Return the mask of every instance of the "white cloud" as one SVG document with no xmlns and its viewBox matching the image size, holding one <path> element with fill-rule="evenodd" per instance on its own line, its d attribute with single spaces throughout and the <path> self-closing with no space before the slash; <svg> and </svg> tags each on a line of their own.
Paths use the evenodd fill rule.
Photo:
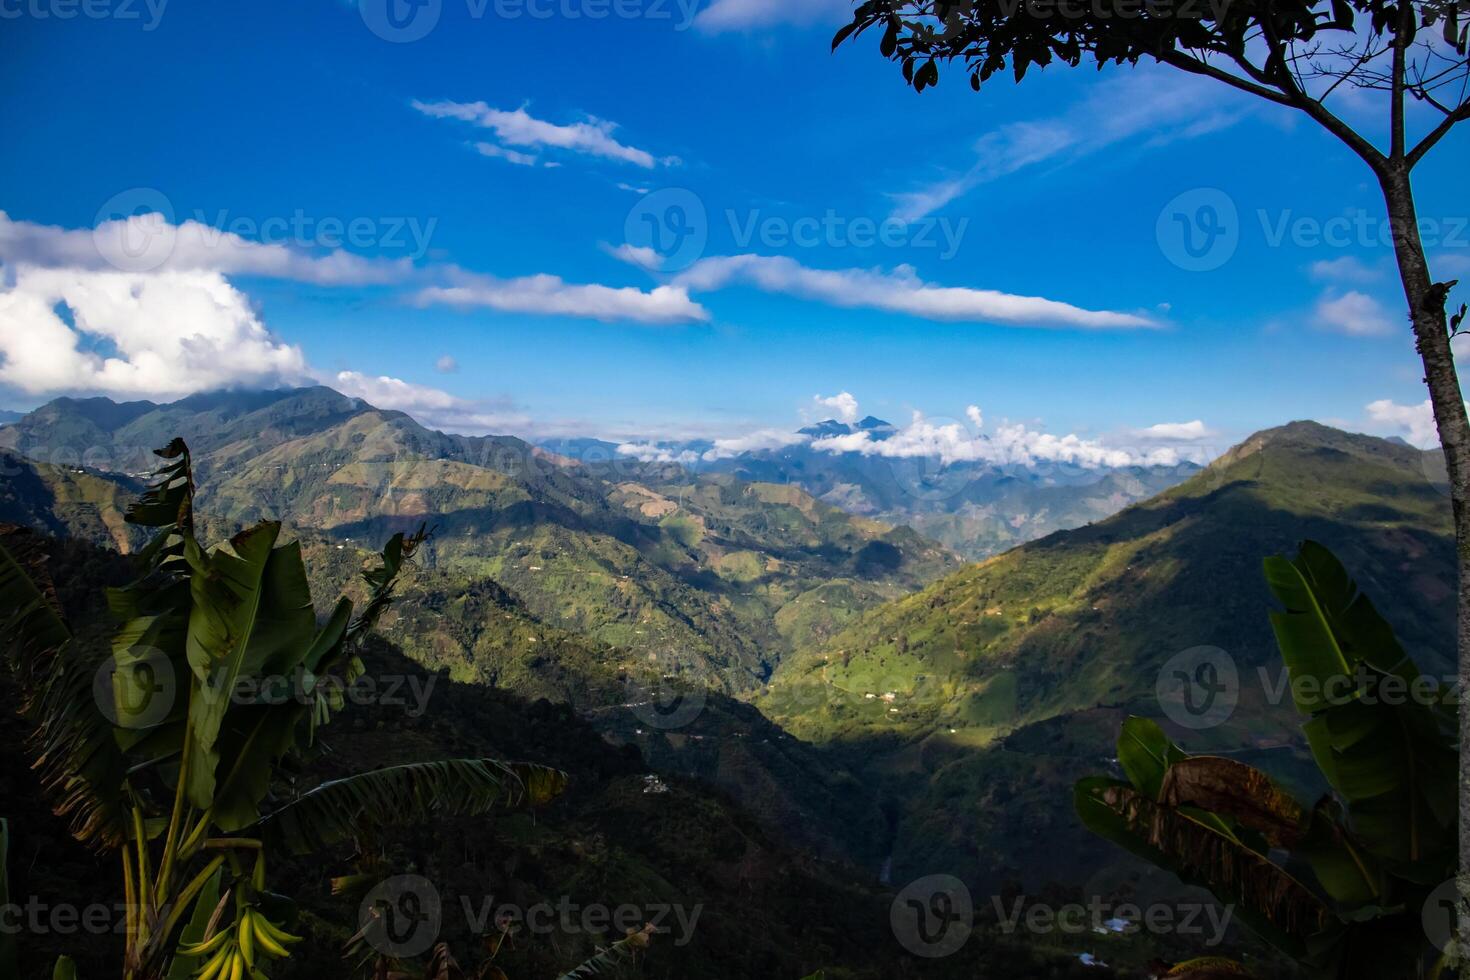
<svg viewBox="0 0 1470 980">
<path fill-rule="evenodd" d="M 83 394 L 167 399 L 220 388 L 273 388 L 321 381 L 379 406 L 407 411 L 424 423 L 450 431 L 473 433 L 547 428 L 493 401 L 463 399 L 430 386 L 348 370 L 324 377 L 312 369 L 301 348 L 275 337 L 228 275 L 253 275 L 338 286 L 414 279 L 448 284 L 420 290 L 420 300 L 478 304 L 509 311 L 661 323 L 702 321 L 709 316 L 681 287 L 663 286 L 651 290 L 568 284 L 549 274 L 505 281 L 469 274 L 451 266 L 415 270 L 410 263 L 367 259 L 340 251 L 312 255 L 292 247 L 262 244 L 191 221 L 176 226 L 155 212 L 78 231 L 14 220 L 0 211 L 0 385 L 31 395 Z M 459 364 L 447 353 L 434 362 L 437 372 L 453 373 Z"/>
<path fill-rule="evenodd" d="M 834 31 L 851 20 L 851 5 L 849 0 L 713 0 L 694 20 L 695 27 L 710 34 L 731 31 L 742 31 L 779 25 L 807 25 L 818 22 L 830 22 Z"/>
<path fill-rule="evenodd" d="M 1033 465 L 1038 462 L 1064 463 L 1087 467 L 1131 465 L 1138 461 L 1133 454 L 1072 435 L 1062 436 L 1031 430 L 1022 424 L 999 426 L 994 435 L 976 435 L 958 422 L 935 423 L 916 411 L 909 424 L 884 439 L 873 439 L 870 433 L 861 431 L 849 435 L 813 440 L 812 449 L 836 453 L 852 452 L 888 458 L 936 458 L 946 465 L 957 463 L 982 463 L 998 465 Z"/>
<path fill-rule="evenodd" d="M 620 320 L 649 324 L 672 324 L 702 322 L 711 319 L 708 311 L 692 300 L 684 287 L 675 285 L 658 286 L 648 291 L 632 287 L 611 287 L 599 284 L 570 284 L 555 275 L 543 274 L 505 280 L 455 271 L 452 285 L 426 287 L 416 295 L 421 305 L 440 304 L 462 307 L 486 307 L 503 312 L 571 316 L 607 321 Z"/>
<path fill-rule="evenodd" d="M 991 434 L 980 433 L 985 418 L 979 406 L 969 405 L 964 412 L 969 423 L 933 419 L 916 410 L 908 423 L 885 431 L 880 438 L 865 430 L 820 439 L 785 430 L 766 428 L 714 440 L 713 448 L 700 452 L 686 441 L 628 440 L 619 446 L 618 453 L 647 462 L 677 463 L 688 466 L 730 458 L 745 453 L 807 445 L 812 451 L 840 455 L 850 453 L 879 458 L 937 460 L 942 466 L 971 465 L 1041 469 L 1060 466 L 1089 470 L 1137 466 L 1177 466 L 1187 463 L 1202 465 L 1218 454 L 1218 448 L 1203 441 L 1217 434 L 1200 422 L 1166 423 L 1099 438 L 1087 438 L 1077 434 L 1056 435 L 1021 423 L 1001 422 Z M 824 406 L 849 394 L 813 401 Z"/>
<path fill-rule="evenodd" d="M 1174 466 L 1186 460 L 1202 462 L 1211 454 L 1205 448 L 1185 450 L 1172 446 L 1122 448 L 1072 434 L 1058 436 L 1020 424 L 1001 423 L 991 435 L 974 432 L 960 422 L 935 422 L 916 410 L 909 424 L 885 438 L 876 439 L 867 431 L 813 440 L 812 449 L 836 454 L 852 453 L 889 458 L 935 458 L 944 464 L 971 463 L 1005 466 L 1035 466 L 1041 464 L 1061 464 L 1088 468 L 1152 465 Z M 967 407 L 966 416 L 978 431 L 984 418 L 978 405 Z"/>
<path fill-rule="evenodd" d="M 665 447 L 656 443 L 642 442 L 631 442 L 618 445 L 617 452 L 621 455 L 632 457 L 642 462 L 675 463 L 683 465 L 692 465 L 700 461 L 700 454 L 696 451 Z"/>
<path fill-rule="evenodd" d="M 513 150 L 483 141 L 474 143 L 475 150 L 486 157 L 503 159 L 513 164 L 524 166 L 536 166 L 539 160 L 535 155 Z"/>
<path fill-rule="evenodd" d="M 604 243 L 602 247 L 607 253 L 618 260 L 648 271 L 657 271 L 664 260 L 656 250 L 649 246 L 636 246 L 629 243 L 624 243 L 614 247 Z"/>
<path fill-rule="evenodd" d="M 729 458 L 746 453 L 780 449 L 807 442 L 808 437 L 799 433 L 776 429 L 763 429 L 741 436 L 714 440 L 714 447 L 702 454 L 703 461 L 712 461 Z"/>
<path fill-rule="evenodd" d="M 1438 431 L 1434 419 L 1431 403 L 1428 399 L 1417 405 L 1399 405 L 1388 398 L 1372 402 L 1366 406 L 1368 417 L 1375 424 L 1394 434 L 1402 435 L 1407 441 L 1418 447 L 1427 449 L 1439 445 Z"/>
<path fill-rule="evenodd" d="M 842 391 L 838 394 L 830 397 L 814 396 L 814 402 L 817 407 L 828 409 L 835 413 L 835 417 L 838 421 L 850 424 L 857 421 L 859 413 L 859 404 L 853 395 L 846 391 Z"/>
<path fill-rule="evenodd" d="M 463 399 L 442 390 L 389 376 L 371 376 L 355 371 L 342 371 L 321 380 L 344 394 L 363 399 L 377 408 L 400 411 L 433 428 L 464 434 L 482 434 L 512 430 L 524 430 L 531 421 L 522 414 L 507 410 L 506 407 Z"/>
<path fill-rule="evenodd" d="M 651 152 L 618 142 L 612 135 L 617 127 L 613 122 L 590 117 L 584 121 L 568 124 L 558 124 L 535 118 L 523 107 L 513 110 L 494 109 L 483 102 L 463 103 L 450 101 L 428 102 L 413 100 L 412 107 L 430 117 L 455 119 L 491 130 L 502 144 L 531 150 L 556 149 L 630 163 L 645 169 L 678 163 L 674 157 L 657 158 Z M 480 152 L 505 158 L 517 163 L 534 163 L 535 157 L 525 153 L 517 153 L 493 144 L 477 144 Z M 486 152 L 487 145 L 499 153 Z"/>
<path fill-rule="evenodd" d="M 246 298 L 217 271 L 169 271 L 149 274 L 21 267 L 12 270 L 13 281 L 0 290 L 0 381 L 27 393 L 82 392 L 132 397 L 181 396 L 207 389 L 242 386 L 267 387 L 308 381 L 309 373 L 303 351 L 274 337 L 259 320 Z"/>
<path fill-rule="evenodd" d="M 20 269 L 35 265 L 86 271 L 113 271 L 116 263 L 142 276 L 171 271 L 210 272 L 296 280 L 331 286 L 434 280 L 440 283 L 418 290 L 419 302 L 486 307 L 512 312 L 656 323 L 703 322 L 710 317 L 680 286 L 662 286 L 646 292 L 633 287 L 611 287 L 598 284 L 568 284 L 555 275 L 542 274 L 510 279 L 471 274 L 452 266 L 415 270 L 409 260 L 373 260 L 340 250 L 318 255 L 276 244 L 262 244 L 189 220 L 175 227 L 155 213 L 104 223 L 94 230 L 72 230 L 12 220 L 0 211 L 0 262 Z M 637 250 L 625 245 L 617 254 L 626 261 L 637 261 Z M 147 261 L 138 263 L 140 241 Z"/>
<path fill-rule="evenodd" d="M 1311 264 L 1308 271 L 1312 278 L 1322 281 L 1344 283 L 1362 283 L 1382 279 L 1382 273 L 1380 269 L 1370 267 L 1355 257 L 1348 256 L 1331 260 L 1320 260 Z"/>
<path fill-rule="evenodd" d="M 1402 317 L 1395 317 L 1371 296 L 1352 290 L 1338 295 L 1326 294 L 1319 299 L 1312 312 L 1313 323 L 1320 329 L 1352 336 L 1383 336 L 1392 334 L 1403 321 Z"/>
<path fill-rule="evenodd" d="M 956 200 L 977 187 L 1046 161 L 1071 162 L 1120 143 L 1156 147 L 1181 139 L 1196 137 L 1231 126 L 1249 111 L 1250 103 L 1226 94 L 1223 106 L 1218 83 L 1183 75 L 1171 69 L 1141 66 L 1091 84 L 1087 96 L 1053 117 L 1009 123 L 981 136 L 974 145 L 976 160 L 965 173 L 949 176 L 913 191 L 895 195 L 894 218 L 913 222 Z"/>
<path fill-rule="evenodd" d="M 1139 429 L 1134 429 L 1131 433 L 1135 438 L 1152 441 L 1173 442 L 1192 442 L 1214 437 L 1217 433 L 1207 427 L 1201 419 L 1187 422 L 1177 423 L 1161 423 Z"/>
<path fill-rule="evenodd" d="M 401 281 L 413 273 L 412 261 L 368 258 L 340 250 L 319 254 L 281 244 L 255 242 L 191 219 L 175 225 L 156 212 L 104 222 L 93 229 L 71 229 L 14 220 L 0 210 L 0 262 L 11 265 L 100 271 L 149 272 L 214 272 L 293 280 L 324 285 L 378 284 Z"/>
<path fill-rule="evenodd" d="M 825 270 L 808 268 L 788 257 L 745 254 L 702 258 L 672 280 L 673 285 L 696 292 L 721 289 L 734 284 L 748 284 L 767 292 L 790 294 L 845 308 L 871 308 L 942 321 L 992 322 L 1012 325 L 1074 327 L 1089 329 L 1130 329 L 1158 327 L 1156 322 L 1132 313 L 1089 310 L 1046 298 L 1014 295 L 992 290 L 940 286 L 922 281 L 911 266 L 902 265 L 889 272 L 872 269 Z"/>
</svg>

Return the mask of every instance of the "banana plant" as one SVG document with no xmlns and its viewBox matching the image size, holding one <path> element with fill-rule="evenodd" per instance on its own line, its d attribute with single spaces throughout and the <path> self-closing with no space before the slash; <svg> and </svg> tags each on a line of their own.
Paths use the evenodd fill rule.
<svg viewBox="0 0 1470 980">
<path fill-rule="evenodd" d="M 636 961 L 637 955 L 648 947 L 655 928 L 650 924 L 639 930 L 629 930 L 624 938 L 599 951 L 581 964 L 562 974 L 557 980 L 582 980 L 619 974 L 630 964 Z"/>
<path fill-rule="evenodd" d="M 1274 557 L 1265 560 L 1266 581 L 1283 608 L 1270 615 L 1308 747 L 1329 791 L 1311 806 L 1300 802 L 1265 773 L 1231 759 L 1186 754 L 1151 720 L 1134 717 L 1124 721 L 1117 756 L 1127 778 L 1086 777 L 1074 789 L 1075 806 L 1083 823 L 1094 832 L 1234 906 L 1238 918 L 1317 977 L 1345 980 L 1438 976 L 1446 959 L 1427 943 L 1420 916 L 1433 891 L 1456 874 L 1458 716 L 1453 691 L 1421 675 L 1385 620 L 1326 547 L 1305 541 L 1294 558 Z"/>
<path fill-rule="evenodd" d="M 130 523 L 155 530 L 140 558 L 140 577 L 106 595 L 113 622 L 105 643 L 69 630 L 50 584 L 19 531 L 0 535 L 0 634 L 25 695 L 22 712 L 34 726 L 33 749 L 44 790 L 77 839 L 120 861 L 127 908 L 124 980 L 264 980 L 296 939 L 278 918 L 266 887 L 270 855 L 304 855 L 341 841 L 369 836 L 382 827 L 418 823 L 437 814 L 471 815 L 546 803 L 566 787 L 565 773 L 538 765 L 472 758 L 402 765 L 335 780 L 301 793 L 290 780 L 320 729 L 343 707 L 342 690 L 364 672 L 358 649 L 392 599 L 397 576 L 426 536 L 396 534 L 364 577 L 369 597 L 360 612 L 345 597 L 318 623 L 298 542 L 282 543 L 280 523 L 263 522 L 208 550 L 194 537 L 194 478 L 187 446 L 177 439 L 156 454 L 163 460 L 154 482 L 125 515 Z"/>
</svg>

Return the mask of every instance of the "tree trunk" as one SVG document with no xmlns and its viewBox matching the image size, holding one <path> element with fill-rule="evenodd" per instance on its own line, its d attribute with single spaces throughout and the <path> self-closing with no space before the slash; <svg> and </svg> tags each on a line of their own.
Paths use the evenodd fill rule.
<svg viewBox="0 0 1470 980">
<path fill-rule="evenodd" d="M 1457 607 L 1458 695 L 1470 690 L 1470 427 L 1452 353 L 1445 310 L 1447 287 L 1432 280 L 1420 238 L 1408 168 L 1400 161 L 1390 161 L 1380 179 L 1389 214 L 1398 268 L 1408 302 L 1416 345 L 1424 366 L 1426 383 L 1446 463 L 1457 547 L 1458 592 Z M 1470 710 L 1460 710 L 1459 843 L 1459 880 L 1461 897 L 1470 898 L 1470 751 Z M 1470 902 L 1461 901 L 1460 934 L 1470 941 Z"/>
</svg>

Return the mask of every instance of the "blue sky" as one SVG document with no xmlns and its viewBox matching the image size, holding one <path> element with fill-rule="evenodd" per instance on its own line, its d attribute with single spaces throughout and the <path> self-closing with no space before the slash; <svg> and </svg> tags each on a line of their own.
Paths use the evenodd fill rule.
<svg viewBox="0 0 1470 980">
<path fill-rule="evenodd" d="M 1393 274 L 1378 194 L 1362 164 L 1318 127 L 1220 86 L 1160 69 L 1048 69 L 1018 86 L 998 77 L 978 95 L 955 73 L 921 96 L 878 56 L 874 38 L 828 52 L 847 6 L 829 0 L 433 0 L 406 20 L 425 37 L 390 42 L 380 0 L 259 0 L 248 5 L 92 0 L 0 0 L 0 405 L 25 408 L 62 392 L 174 398 L 189 386 L 320 379 L 454 427 L 637 438 L 789 429 L 822 411 L 813 399 L 850 391 L 862 410 L 905 422 L 915 410 L 949 420 L 978 405 L 986 418 L 1120 441 L 1155 425 L 1201 421 L 1195 437 L 1223 444 L 1252 430 L 1305 416 L 1367 430 L 1423 437 L 1425 397 Z M 1461 174 L 1468 137 L 1452 134 L 1417 173 L 1420 215 L 1441 222 L 1430 247 L 1439 277 L 1470 279 L 1470 214 L 1453 178 Z M 80 254 L 100 238 L 93 229 L 153 210 L 165 215 L 171 250 L 160 266 L 118 267 Z M 1196 261 L 1182 250 L 1175 216 L 1224 215 L 1222 245 Z M 686 230 L 682 254 L 651 254 Z M 1370 104 L 1347 104 L 1355 121 L 1376 118 Z M 1318 242 L 1323 226 L 1337 218 L 1341 239 Z"/>
</svg>

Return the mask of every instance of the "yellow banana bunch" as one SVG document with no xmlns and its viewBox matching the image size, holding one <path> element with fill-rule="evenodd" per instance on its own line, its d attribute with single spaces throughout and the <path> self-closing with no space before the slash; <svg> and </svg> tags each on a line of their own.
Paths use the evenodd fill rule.
<svg viewBox="0 0 1470 980">
<path fill-rule="evenodd" d="M 181 947 L 180 954 L 195 958 L 206 958 L 196 980 L 243 980 L 255 974 L 257 955 L 274 958 L 283 958 L 289 955 L 286 946 L 299 941 L 301 937 L 291 935 L 273 924 L 253 907 L 246 907 L 241 913 L 234 928 L 224 928 L 203 942 Z"/>
<path fill-rule="evenodd" d="M 230 940 L 234 934 L 227 930 L 223 930 L 214 938 L 227 937 L 225 942 L 219 945 L 212 956 L 207 960 L 198 976 L 198 980 L 241 980 L 244 972 L 244 964 L 237 945 Z"/>
<path fill-rule="evenodd" d="M 242 928 L 248 925 L 251 934 L 252 948 L 258 949 L 268 957 L 283 958 L 289 955 L 286 946 L 301 941 L 301 937 L 289 934 L 272 923 L 268 918 L 252 908 L 248 908 L 242 918 Z M 242 938 L 242 949 L 245 944 Z"/>
</svg>

